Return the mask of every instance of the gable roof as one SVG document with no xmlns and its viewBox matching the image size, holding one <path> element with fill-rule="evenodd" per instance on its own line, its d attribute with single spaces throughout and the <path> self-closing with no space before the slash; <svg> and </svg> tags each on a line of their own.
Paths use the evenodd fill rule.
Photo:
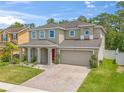
<svg viewBox="0 0 124 93">
<path fill-rule="evenodd" d="M 76 21 L 72 21 L 70 22 L 65 22 L 67 23 L 60 24 L 60 26 L 66 29 L 71 28 L 77 28 L 83 26 L 93 26 L 93 24 L 86 22 Z"/>
<path fill-rule="evenodd" d="M 53 23 L 45 24 L 45 25 L 34 28 L 35 29 L 51 29 L 49 28 L 53 29 L 51 28 L 57 28 L 65 30 L 69 28 L 76 28 L 84 26 L 93 26 L 93 24 L 85 22 L 77 21 L 73 21 L 69 22 L 66 22 L 61 24 L 57 24 Z"/>
<path fill-rule="evenodd" d="M 9 28 L 7 28 L 3 30 L 4 32 L 11 33 L 18 33 L 26 29 L 29 29 L 25 27 L 19 27 L 15 28 L 11 27 Z"/>
<path fill-rule="evenodd" d="M 46 29 L 53 28 L 57 28 L 65 30 L 63 27 L 58 24 L 52 23 L 48 23 L 50 24 L 46 24 L 42 26 L 37 27 L 34 29 L 43 29 L 41 28 Z"/>
</svg>

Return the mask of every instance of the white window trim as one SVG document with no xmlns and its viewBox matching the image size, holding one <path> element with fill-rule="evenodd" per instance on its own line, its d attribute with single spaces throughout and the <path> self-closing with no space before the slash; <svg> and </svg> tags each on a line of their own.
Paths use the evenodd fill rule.
<svg viewBox="0 0 124 93">
<path fill-rule="evenodd" d="M 71 31 L 69 31 L 69 37 L 73 37 L 75 37 L 75 32 L 76 31 L 72 30 Z M 71 33 L 73 31 L 74 33 L 74 35 L 72 36 Z"/>
<path fill-rule="evenodd" d="M 31 31 L 31 39 L 36 39 L 37 38 L 37 34 L 36 31 Z M 35 38 L 33 38 L 32 33 L 35 32 Z"/>
<path fill-rule="evenodd" d="M 55 38 L 56 35 L 55 30 L 49 30 L 49 38 Z M 54 31 L 54 37 L 50 37 L 50 31 Z"/>
<path fill-rule="evenodd" d="M 45 31 L 40 31 L 39 32 L 39 39 L 45 39 Z M 40 34 L 42 32 L 44 33 L 44 37 L 41 37 Z"/>
</svg>

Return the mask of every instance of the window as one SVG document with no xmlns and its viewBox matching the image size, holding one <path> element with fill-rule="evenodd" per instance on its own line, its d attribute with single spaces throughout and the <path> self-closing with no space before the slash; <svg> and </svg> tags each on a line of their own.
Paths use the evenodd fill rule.
<svg viewBox="0 0 124 93">
<path fill-rule="evenodd" d="M 84 34 L 85 36 L 89 36 L 90 34 L 90 30 L 86 29 L 88 30 L 85 30 Z"/>
<path fill-rule="evenodd" d="M 17 34 L 13 34 L 13 40 L 16 40 L 17 38 Z"/>
<path fill-rule="evenodd" d="M 32 39 L 36 39 L 36 32 L 34 31 L 31 32 L 31 37 Z"/>
<path fill-rule="evenodd" d="M 69 31 L 69 35 L 70 37 L 74 37 L 75 35 L 75 31 Z"/>
<path fill-rule="evenodd" d="M 3 34 L 3 38 L 2 36 L 3 41 L 7 41 L 7 35 L 5 34 Z"/>
<path fill-rule="evenodd" d="M 45 32 L 41 31 L 39 33 L 39 38 L 41 39 L 45 39 Z"/>
<path fill-rule="evenodd" d="M 55 30 L 50 30 L 49 33 L 49 38 L 55 38 Z"/>
</svg>

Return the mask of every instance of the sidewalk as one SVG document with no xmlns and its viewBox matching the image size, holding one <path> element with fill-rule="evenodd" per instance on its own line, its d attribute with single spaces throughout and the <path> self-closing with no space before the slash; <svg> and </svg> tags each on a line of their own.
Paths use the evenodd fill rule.
<svg viewBox="0 0 124 93">
<path fill-rule="evenodd" d="M 6 91 L 9 92 L 46 92 L 48 91 L 44 91 L 39 89 L 27 87 L 19 85 L 12 84 L 0 82 L 0 89 L 8 90 Z"/>
</svg>

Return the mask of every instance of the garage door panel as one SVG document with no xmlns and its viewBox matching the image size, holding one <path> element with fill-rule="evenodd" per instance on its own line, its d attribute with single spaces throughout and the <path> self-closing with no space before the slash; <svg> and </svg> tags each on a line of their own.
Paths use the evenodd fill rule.
<svg viewBox="0 0 124 93">
<path fill-rule="evenodd" d="M 86 66 L 89 65 L 89 60 L 92 54 L 92 52 L 79 51 L 67 50 L 62 50 L 61 53 L 61 63 L 65 64 L 78 65 L 83 65 L 81 66 L 86 65 Z"/>
</svg>

